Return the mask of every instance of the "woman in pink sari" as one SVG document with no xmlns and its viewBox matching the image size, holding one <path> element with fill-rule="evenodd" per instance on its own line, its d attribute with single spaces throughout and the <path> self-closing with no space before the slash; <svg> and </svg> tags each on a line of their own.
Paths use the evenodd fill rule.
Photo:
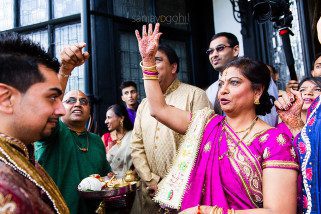
<svg viewBox="0 0 321 214">
<path fill-rule="evenodd" d="M 226 116 L 219 116 L 209 109 L 205 109 L 192 113 L 183 111 L 172 106 L 167 105 L 162 94 L 159 84 L 165 74 L 158 73 L 155 58 L 160 35 L 158 23 L 153 31 L 151 23 L 146 31 L 146 26 L 143 26 L 142 38 L 137 30 L 136 35 L 142 60 L 141 64 L 143 72 L 146 95 L 150 106 L 150 112 L 156 119 L 177 132 L 186 134 L 184 139 L 180 146 L 178 154 L 169 173 L 159 184 L 155 200 L 165 207 L 181 210 L 185 213 L 258 213 L 262 214 L 267 213 L 296 213 L 298 163 L 296 159 L 296 154 L 291 144 L 291 140 L 277 129 L 270 126 L 256 116 L 263 115 L 270 112 L 273 104 L 267 91 L 270 79 L 269 71 L 264 64 L 245 58 L 240 58 L 228 64 L 222 74 L 220 79 L 218 96 L 222 110 L 225 112 Z"/>
</svg>

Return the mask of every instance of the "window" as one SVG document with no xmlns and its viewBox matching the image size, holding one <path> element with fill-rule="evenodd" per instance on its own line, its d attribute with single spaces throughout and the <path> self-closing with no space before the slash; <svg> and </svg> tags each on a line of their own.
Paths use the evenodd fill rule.
<svg viewBox="0 0 321 214">
<path fill-rule="evenodd" d="M 54 18 L 58 18 L 75 14 L 80 13 L 81 9 L 81 1 L 77 0 L 54 0 Z"/>
<path fill-rule="evenodd" d="M 47 30 L 42 30 L 44 31 L 38 31 L 26 34 L 24 34 L 32 40 L 38 43 L 46 50 L 48 50 L 48 43 L 49 45 L 48 38 L 48 34 Z"/>
<path fill-rule="evenodd" d="M 114 15 L 122 17 L 127 18 L 133 19 L 139 21 L 149 20 L 149 19 L 153 13 L 151 2 L 150 0 L 113 0 L 113 7 Z"/>
<path fill-rule="evenodd" d="M 59 60 L 60 54 L 64 47 L 69 44 L 74 44 L 80 42 L 82 38 L 81 24 L 72 24 L 74 25 L 69 25 L 61 27 L 57 27 L 55 30 L 55 50 L 56 56 Z M 69 78 L 68 83 L 66 90 L 67 91 L 74 90 L 72 89 L 77 89 L 84 90 L 84 65 L 82 65 L 74 70 Z"/>
<path fill-rule="evenodd" d="M 0 9 L 0 31 L 6 30 L 18 32 L 25 35 L 42 46 L 45 50 L 49 50 L 53 54 L 60 60 L 60 53 L 63 47 L 69 44 L 73 44 L 82 41 L 82 31 L 80 15 L 82 3 L 82 0 L 1 0 Z M 68 82 L 66 91 L 77 89 L 84 90 L 84 67 L 82 66 L 74 70 Z M 19 23 L 15 23 L 14 20 L 20 20 Z M 14 12 L 18 10 L 18 14 Z M 64 19 L 57 19 L 64 17 Z M 15 9 L 15 4 L 17 8 Z"/>
<path fill-rule="evenodd" d="M 48 2 L 49 1 L 43 0 L 21 0 L 20 3 L 20 18 L 21 26 L 24 26 L 33 24 L 45 21 L 47 21 L 49 17 Z"/>
<path fill-rule="evenodd" d="M 14 24 L 14 16 L 13 9 L 14 5 L 12 0 L 1 0 L 0 9 L 0 31 L 5 30 L 12 28 L 13 28 Z"/>
</svg>

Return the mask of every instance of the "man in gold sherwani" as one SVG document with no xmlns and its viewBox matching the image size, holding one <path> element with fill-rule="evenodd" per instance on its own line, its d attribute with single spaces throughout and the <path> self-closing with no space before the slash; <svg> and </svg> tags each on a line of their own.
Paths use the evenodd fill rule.
<svg viewBox="0 0 321 214">
<path fill-rule="evenodd" d="M 155 213 L 159 212 L 159 206 L 152 201 L 152 196 L 157 189 L 157 185 L 160 181 L 168 172 L 179 145 L 182 136 L 163 125 L 150 115 L 148 104 L 145 98 L 138 107 L 136 118 L 132 135 L 132 157 L 134 166 L 142 181 L 141 190 L 137 192 L 133 208 L 131 213 Z M 173 49 L 166 45 L 160 45 L 156 55 L 156 67 L 159 74 L 158 76 L 161 88 L 164 94 L 167 104 L 174 106 L 181 109 L 193 112 L 206 107 L 211 107 L 206 95 L 205 91 L 193 86 L 180 82 L 177 78 L 177 73 L 179 69 L 179 60 L 177 55 Z"/>
</svg>

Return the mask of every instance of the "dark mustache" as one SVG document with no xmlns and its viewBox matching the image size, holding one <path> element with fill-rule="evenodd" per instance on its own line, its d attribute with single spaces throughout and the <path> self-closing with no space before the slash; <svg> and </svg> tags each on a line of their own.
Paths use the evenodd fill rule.
<svg viewBox="0 0 321 214">
<path fill-rule="evenodd" d="M 48 122 L 53 122 L 57 123 L 59 119 L 60 118 L 52 118 L 52 117 L 48 119 Z"/>
</svg>

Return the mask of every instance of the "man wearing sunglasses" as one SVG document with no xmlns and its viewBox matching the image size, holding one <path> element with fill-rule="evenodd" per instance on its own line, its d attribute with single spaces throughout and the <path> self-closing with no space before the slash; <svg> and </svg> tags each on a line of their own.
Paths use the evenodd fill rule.
<svg viewBox="0 0 321 214">
<path fill-rule="evenodd" d="M 220 33 L 216 34 L 212 37 L 208 50 L 206 52 L 209 58 L 209 60 L 215 71 L 217 71 L 220 76 L 223 71 L 225 65 L 229 62 L 238 57 L 239 53 L 239 43 L 237 37 L 233 34 L 225 32 Z M 218 80 L 211 84 L 206 91 L 208 97 L 214 108 L 215 112 L 221 112 L 218 102 L 215 102 L 216 100 L 218 89 Z"/>
<path fill-rule="evenodd" d="M 226 32 L 222 32 L 214 35 L 211 40 L 209 48 L 206 52 L 209 58 L 209 60 L 215 71 L 218 71 L 219 75 L 220 76 L 225 66 L 228 62 L 232 61 L 238 57 L 239 53 L 239 42 L 237 38 L 234 34 Z M 219 101 L 217 100 L 218 86 L 218 80 L 211 84 L 206 91 L 209 100 L 213 106 L 215 112 L 219 114 L 223 114 L 223 113 L 220 107 Z M 278 117 L 276 112 L 275 107 L 273 107 L 270 114 L 264 116 L 260 116 L 260 118 L 272 126 L 276 126 Z M 276 86 L 273 80 L 271 79 L 270 85 L 268 90 L 269 94 L 277 98 L 278 96 L 278 91 Z"/>
<path fill-rule="evenodd" d="M 49 137 L 35 143 L 35 158 L 41 164 L 56 183 L 66 201 L 71 213 L 94 213 L 98 204 L 89 200 L 85 200 L 78 195 L 77 187 L 81 180 L 93 174 L 99 174 L 103 176 L 107 175 L 111 170 L 106 158 L 105 148 L 99 136 L 86 130 L 86 123 L 90 116 L 90 106 L 88 98 L 82 91 L 74 90 L 65 94 L 62 101 L 66 111 L 65 115 L 61 117 L 53 134 Z M 62 67 L 66 69 L 60 76 L 60 81 L 64 91 L 69 76 L 74 68 L 84 63 L 88 57 L 87 52 L 81 52 L 84 47 L 83 42 L 75 45 L 65 48 L 61 54 L 62 62 Z"/>
</svg>

